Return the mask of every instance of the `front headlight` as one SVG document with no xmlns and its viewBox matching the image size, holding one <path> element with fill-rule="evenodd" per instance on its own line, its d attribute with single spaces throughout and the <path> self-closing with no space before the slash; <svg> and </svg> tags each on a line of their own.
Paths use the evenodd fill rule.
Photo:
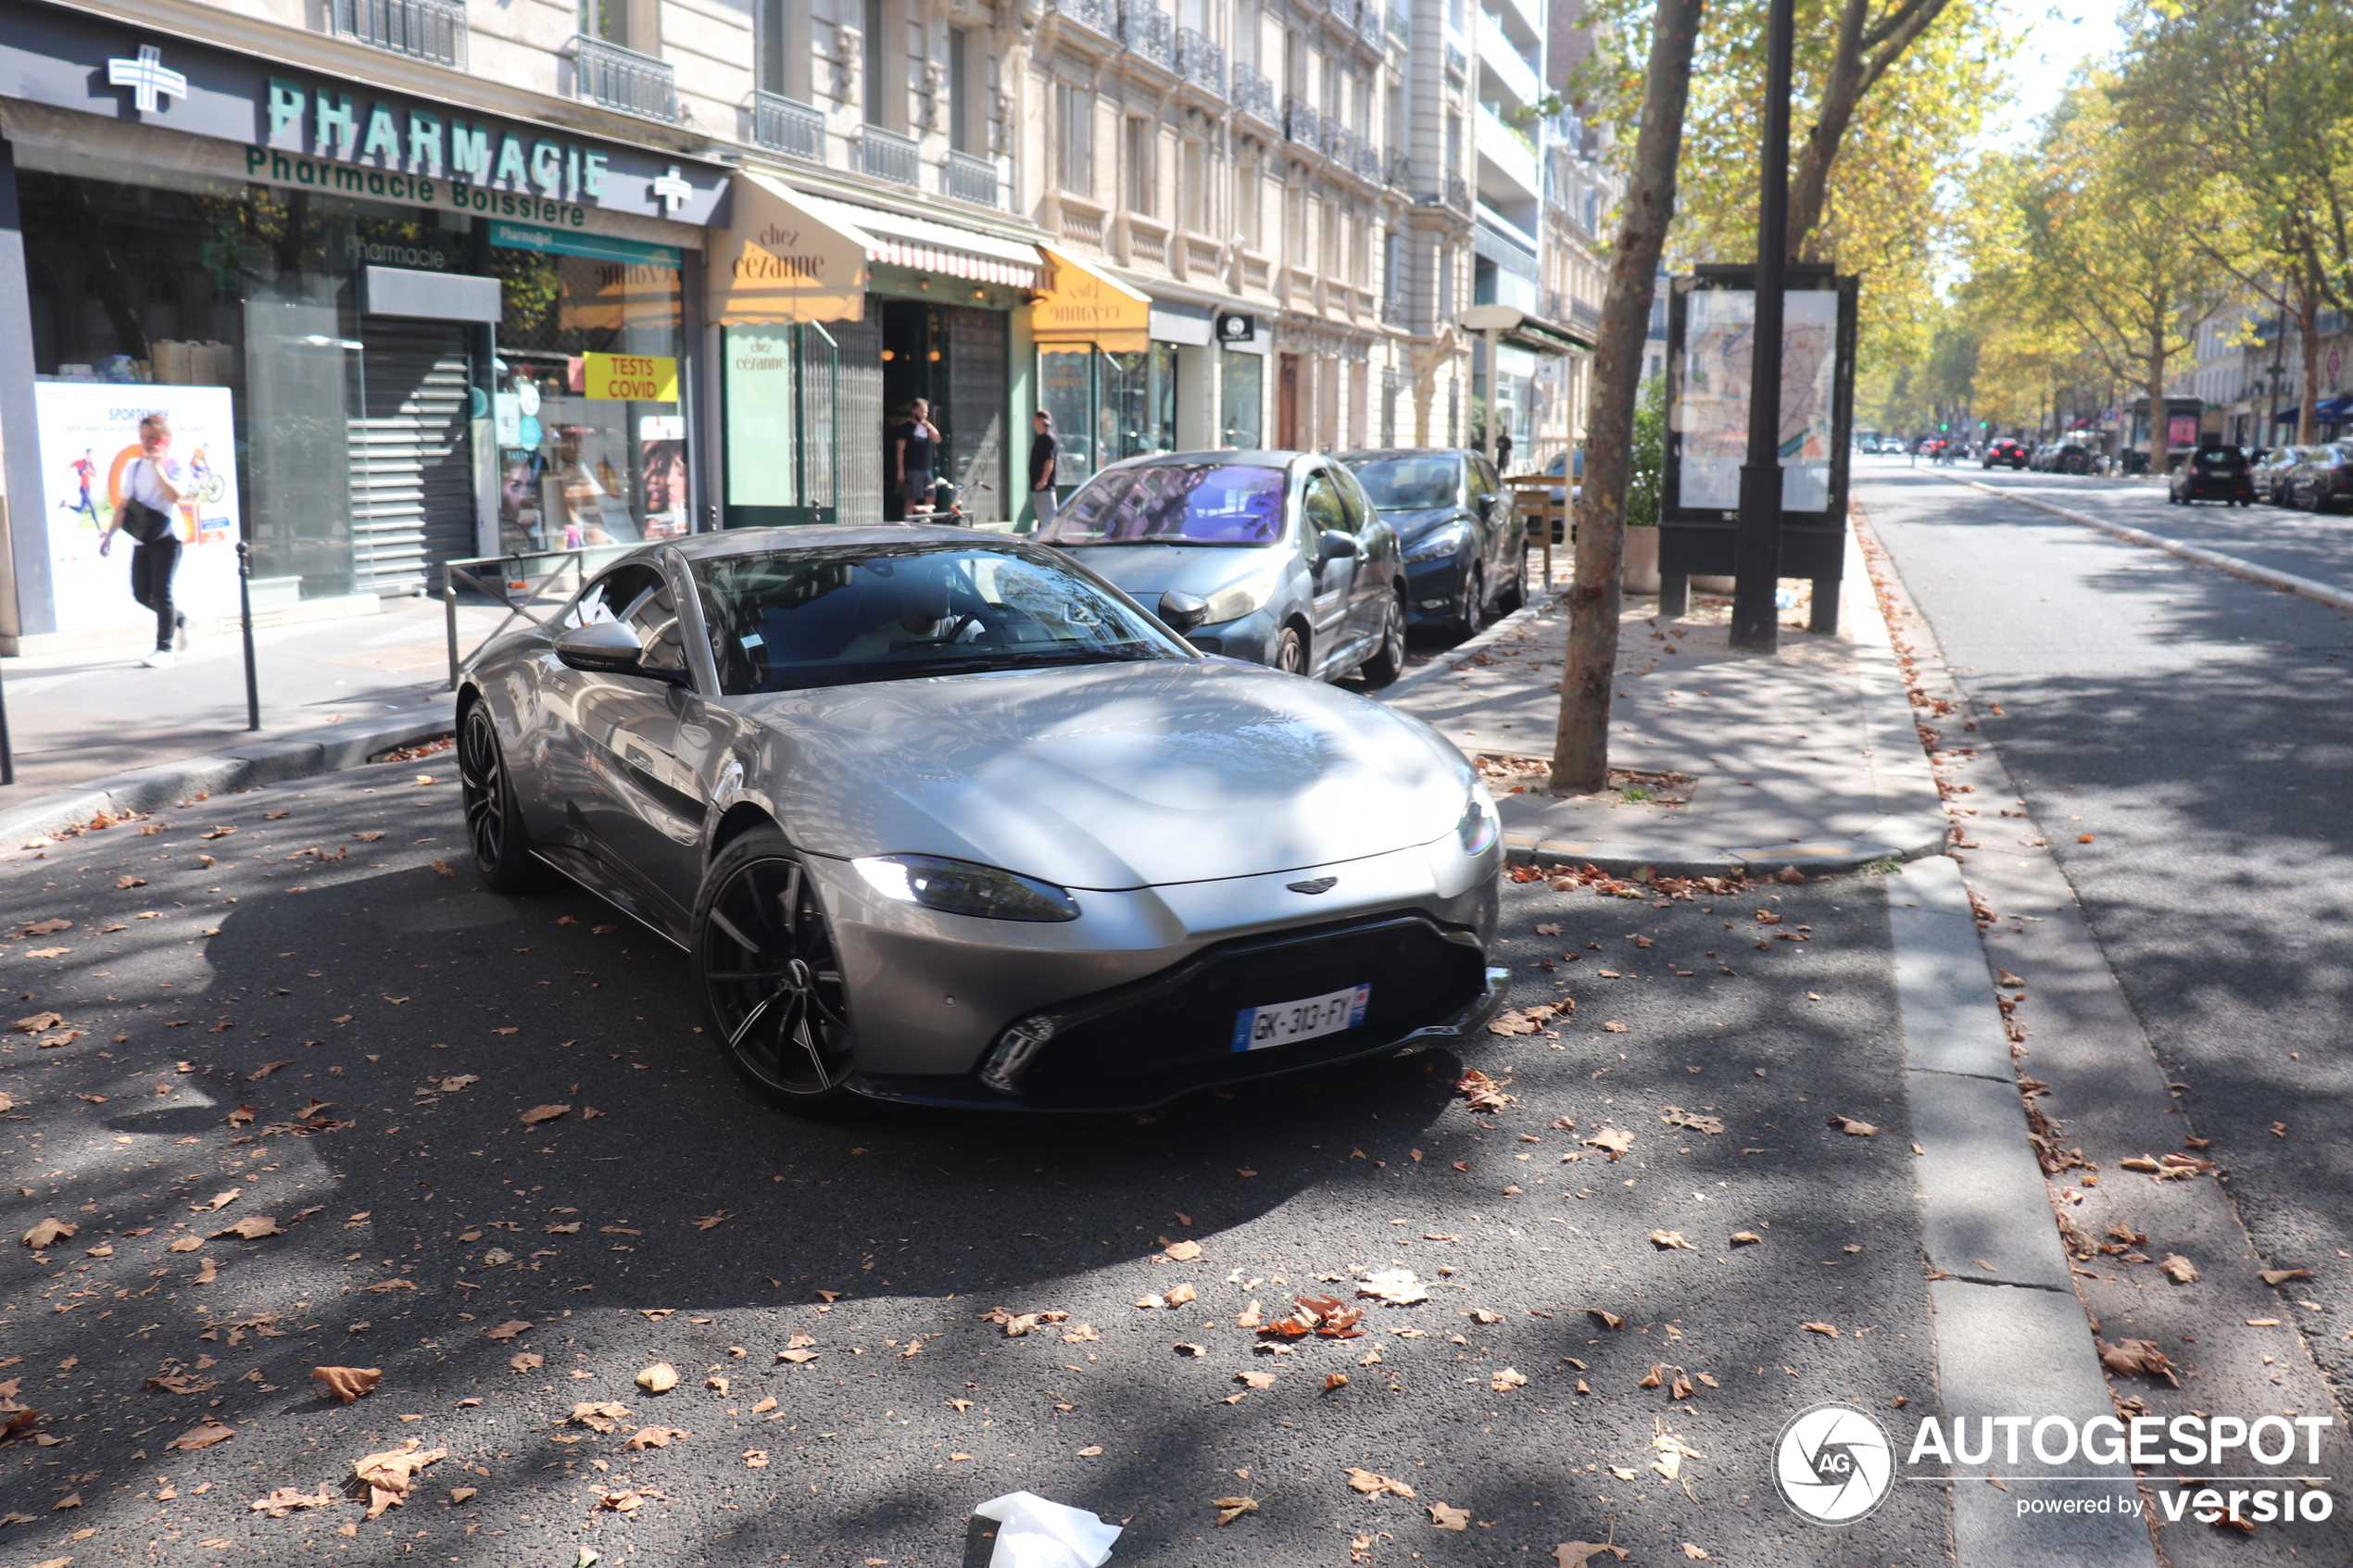
<svg viewBox="0 0 2353 1568">
<path fill-rule="evenodd" d="M 1466 855 L 1478 856 L 1494 844 L 1500 833 L 1500 817 L 1494 803 L 1483 785 L 1474 784 L 1454 831 Z"/>
<path fill-rule="evenodd" d="M 1406 563 L 1418 563 L 1445 558 L 1457 554 L 1469 538 L 1469 530 L 1463 522 L 1455 521 L 1438 528 L 1408 547 L 1403 557 Z"/>
<path fill-rule="evenodd" d="M 1270 601 L 1279 583 L 1279 571 L 1269 570 L 1220 589 L 1207 596 L 1202 625 L 1221 624 L 1255 612 Z"/>
<path fill-rule="evenodd" d="M 1081 910 L 1069 894 L 1060 887 L 998 868 L 937 856 L 901 854 L 856 859 L 851 863 L 873 888 L 894 900 L 938 911 L 982 918 L 1040 922 L 1063 922 L 1077 919 Z"/>
</svg>

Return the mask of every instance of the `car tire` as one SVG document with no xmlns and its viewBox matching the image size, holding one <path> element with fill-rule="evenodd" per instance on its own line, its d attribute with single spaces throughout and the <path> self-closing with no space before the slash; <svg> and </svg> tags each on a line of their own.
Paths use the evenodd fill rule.
<svg viewBox="0 0 2353 1568">
<path fill-rule="evenodd" d="M 1402 593 L 1389 596 L 1384 623 L 1376 648 L 1360 665 L 1357 671 L 1366 687 L 1378 689 L 1392 684 L 1403 673 L 1405 666 L 1406 610 Z"/>
<path fill-rule="evenodd" d="M 724 846 L 708 869 L 698 898 L 691 931 L 691 968 L 708 1027 L 726 1062 L 758 1097 L 796 1115 L 834 1116 L 864 1104 L 845 1084 L 852 1062 L 844 975 L 824 912 L 802 859 L 779 829 L 764 826 L 746 833 Z"/>
<path fill-rule="evenodd" d="M 1514 613 L 1524 608 L 1527 602 L 1527 578 L 1529 563 L 1529 550 L 1523 544 L 1516 554 L 1516 572 L 1498 599 L 1498 608 L 1504 613 Z"/>
<path fill-rule="evenodd" d="M 1308 671 L 1308 647 L 1304 633 L 1294 624 L 1285 624 L 1277 633 L 1268 662 L 1270 667 L 1280 671 L 1304 677 Z"/>
<path fill-rule="evenodd" d="M 546 884 L 545 868 L 530 852 L 511 779 L 487 702 L 478 698 L 470 704 L 459 722 L 457 745 L 462 814 L 480 880 L 493 892 L 508 896 L 528 892 Z"/>
<path fill-rule="evenodd" d="M 1456 621 L 1465 637 L 1476 635 L 1487 622 L 1487 588 L 1483 570 L 1474 563 L 1466 578 L 1463 600 Z"/>
</svg>

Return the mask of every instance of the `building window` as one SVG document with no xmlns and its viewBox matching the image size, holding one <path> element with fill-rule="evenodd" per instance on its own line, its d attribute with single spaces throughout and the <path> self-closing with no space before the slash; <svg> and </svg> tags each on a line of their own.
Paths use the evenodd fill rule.
<svg viewBox="0 0 2353 1568">
<path fill-rule="evenodd" d="M 1260 172 L 1255 165 L 1244 165 L 1239 172 L 1235 189 L 1237 225 L 1245 248 L 1254 252 L 1263 251 L 1262 232 Z"/>
<path fill-rule="evenodd" d="M 948 81 L 950 99 L 947 113 L 948 131 L 951 151 L 972 152 L 972 112 L 971 33 L 964 29 L 950 29 L 948 38 Z"/>
<path fill-rule="evenodd" d="M 628 23 L 629 0 L 579 0 L 579 31 L 587 36 L 628 47 L 632 42 Z"/>
<path fill-rule="evenodd" d="M 1094 94 L 1071 83 L 1057 83 L 1057 182 L 1063 190 L 1084 196 L 1093 195 L 1091 144 Z"/>
<path fill-rule="evenodd" d="M 761 90 L 799 99 L 807 95 L 805 73 L 801 69 L 811 50 L 805 27 L 806 8 L 796 0 L 759 0 L 756 17 L 756 43 L 759 69 L 759 85 Z"/>
<path fill-rule="evenodd" d="M 1184 226 L 1194 233 L 1208 233 L 1212 227 L 1209 204 L 1208 157 L 1206 145 L 1201 140 L 1188 139 L 1183 143 L 1183 180 Z"/>
<path fill-rule="evenodd" d="M 1139 117 L 1130 117 L 1126 121 L 1126 205 L 1132 213 L 1149 218 L 1155 215 L 1156 184 L 1153 159 L 1156 128 L 1152 120 Z"/>
<path fill-rule="evenodd" d="M 880 127 L 887 127 L 887 17 L 886 0 L 865 0 L 863 50 L 864 122 Z"/>
<path fill-rule="evenodd" d="M 1382 274 L 1383 298 L 1394 301 L 1403 296 L 1403 275 L 1404 250 L 1403 236 L 1392 230 L 1384 234 Z"/>
</svg>

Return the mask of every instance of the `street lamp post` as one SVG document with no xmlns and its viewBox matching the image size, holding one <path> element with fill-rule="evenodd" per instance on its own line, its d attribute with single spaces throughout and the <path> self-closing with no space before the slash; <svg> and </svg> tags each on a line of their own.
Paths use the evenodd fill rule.
<svg viewBox="0 0 2353 1568">
<path fill-rule="evenodd" d="M 1769 655 L 1778 648 L 1777 606 L 1783 487 L 1780 458 L 1785 254 L 1787 250 L 1789 127 L 1794 0 L 1769 0 L 1756 261 L 1750 421 L 1746 461 L 1742 468 L 1735 555 L 1736 583 L 1730 640 L 1733 648 Z"/>
</svg>

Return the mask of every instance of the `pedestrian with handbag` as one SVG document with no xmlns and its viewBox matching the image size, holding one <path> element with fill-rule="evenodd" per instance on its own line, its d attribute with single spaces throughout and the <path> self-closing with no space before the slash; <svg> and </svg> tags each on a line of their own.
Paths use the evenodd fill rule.
<svg viewBox="0 0 2353 1568">
<path fill-rule="evenodd" d="M 115 532 L 129 533 L 134 544 L 130 568 L 133 599 L 157 616 L 156 648 L 142 661 L 146 668 L 169 668 L 188 643 L 186 616 L 175 608 L 170 590 L 181 555 L 181 543 L 172 527 L 170 509 L 180 502 L 188 476 L 186 466 L 169 457 L 171 436 L 168 420 L 158 412 L 143 417 L 138 428 L 142 456 L 125 470 L 122 501 L 115 508 L 98 546 L 101 557 L 108 555 Z"/>
<path fill-rule="evenodd" d="M 929 418 L 930 405 L 926 399 L 915 398 L 910 407 L 908 419 L 892 431 L 893 474 L 905 513 L 928 512 L 932 509 L 935 453 L 941 435 Z"/>
</svg>

